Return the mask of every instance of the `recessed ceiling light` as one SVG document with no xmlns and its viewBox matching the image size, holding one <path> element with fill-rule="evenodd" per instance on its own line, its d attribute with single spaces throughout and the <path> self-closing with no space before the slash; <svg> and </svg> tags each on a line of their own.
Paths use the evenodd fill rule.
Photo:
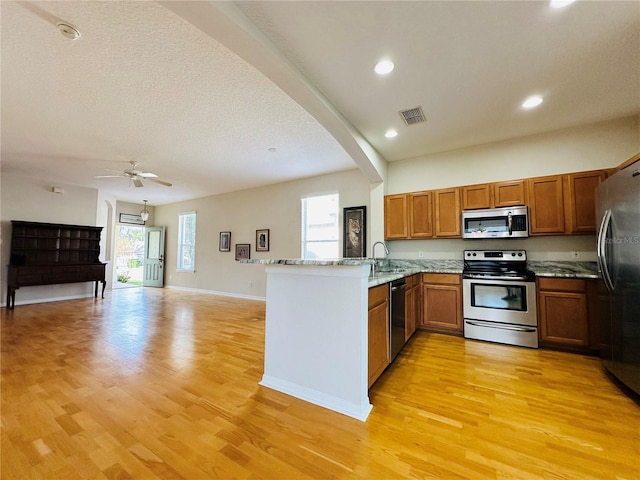
<svg viewBox="0 0 640 480">
<path fill-rule="evenodd" d="M 555 8 L 562 8 L 574 2 L 576 0 L 550 0 L 550 7 Z"/>
<path fill-rule="evenodd" d="M 385 132 L 385 137 L 388 138 L 393 138 L 397 136 L 398 134 L 398 132 L 397 131 L 393 129 L 390 129 Z"/>
<path fill-rule="evenodd" d="M 543 102 L 543 98 L 541 96 L 535 95 L 527 98 L 522 104 L 522 108 L 529 109 L 530 109 L 534 108 L 538 106 Z"/>
<path fill-rule="evenodd" d="M 374 69 L 377 74 L 381 75 L 385 75 L 391 72 L 394 68 L 394 64 L 392 61 L 388 60 L 384 60 L 380 61 L 376 64 Z"/>
</svg>

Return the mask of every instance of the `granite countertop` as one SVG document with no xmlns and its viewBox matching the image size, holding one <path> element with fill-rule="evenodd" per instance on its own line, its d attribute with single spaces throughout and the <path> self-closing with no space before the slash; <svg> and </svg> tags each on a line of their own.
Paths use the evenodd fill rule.
<svg viewBox="0 0 640 480">
<path fill-rule="evenodd" d="M 375 263 L 375 259 L 367 258 L 348 258 L 326 259 L 309 259 L 292 258 L 288 259 L 244 259 L 240 260 L 240 263 L 249 263 L 271 265 L 310 265 L 323 266 L 346 265 L 356 266 L 361 265 L 371 264 Z"/>
<path fill-rule="evenodd" d="M 444 273 L 461 274 L 463 269 L 463 260 L 393 260 L 385 259 L 380 261 L 376 268 L 375 274 L 370 276 L 368 284 L 369 288 L 376 286 L 418 273 Z"/>
<path fill-rule="evenodd" d="M 541 277 L 573 278 L 594 279 L 599 278 L 596 262 L 583 262 L 561 261 L 527 261 L 528 268 L 534 272 L 536 276 Z"/>
<path fill-rule="evenodd" d="M 367 258 L 310 259 L 242 259 L 240 263 L 248 263 L 270 265 L 314 265 L 321 266 L 344 265 L 358 265 L 375 264 L 374 274 L 369 277 L 368 286 L 373 287 L 418 273 L 444 273 L 461 274 L 464 266 L 463 260 L 442 259 L 438 260 L 415 259 L 405 260 L 382 258 L 375 259 Z M 596 262 L 550 261 L 528 261 L 527 266 L 539 277 L 572 278 L 595 279 L 599 278 Z"/>
</svg>

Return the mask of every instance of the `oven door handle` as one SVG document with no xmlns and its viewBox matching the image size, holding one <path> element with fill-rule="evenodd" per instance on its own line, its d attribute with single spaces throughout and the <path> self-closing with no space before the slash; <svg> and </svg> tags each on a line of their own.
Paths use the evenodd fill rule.
<svg viewBox="0 0 640 480">
<path fill-rule="evenodd" d="M 510 330 L 520 332 L 531 333 L 536 332 L 536 328 L 515 326 L 503 324 L 498 325 L 492 324 L 488 322 L 486 323 L 484 322 L 480 323 L 469 320 L 465 320 L 466 323 L 473 326 L 493 328 L 497 329 L 506 330 Z"/>
<path fill-rule="evenodd" d="M 492 275 L 490 276 L 475 274 L 464 274 L 462 278 L 468 279 L 491 280 L 503 280 L 512 281 L 510 280 L 519 281 L 526 281 L 529 279 L 524 276 L 496 276 Z"/>
</svg>

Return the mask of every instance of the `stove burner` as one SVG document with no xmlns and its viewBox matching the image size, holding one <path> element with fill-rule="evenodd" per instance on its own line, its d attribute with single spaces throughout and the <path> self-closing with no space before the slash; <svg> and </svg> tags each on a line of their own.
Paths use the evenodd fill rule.
<svg viewBox="0 0 640 480">
<path fill-rule="evenodd" d="M 464 261 L 463 276 L 468 278 L 495 277 L 499 277 L 506 279 L 512 277 L 516 280 L 530 279 L 535 277 L 534 273 L 527 269 L 526 262 L 526 252 L 523 250 L 493 250 L 489 251 L 473 250 L 468 250 L 464 252 Z"/>
</svg>

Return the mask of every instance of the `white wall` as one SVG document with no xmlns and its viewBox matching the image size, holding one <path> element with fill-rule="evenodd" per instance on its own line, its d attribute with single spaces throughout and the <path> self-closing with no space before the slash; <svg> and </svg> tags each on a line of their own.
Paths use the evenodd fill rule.
<svg viewBox="0 0 640 480">
<path fill-rule="evenodd" d="M 509 180 L 612 167 L 617 166 L 640 151 L 640 117 L 635 116 L 500 142 L 483 145 L 406 160 L 389 163 L 386 190 L 385 194 L 390 194 Z M 458 239 L 395 241 L 387 241 L 392 258 L 433 258 L 462 259 L 462 250 L 467 249 L 517 248 L 527 250 L 529 258 L 535 260 L 573 260 L 572 251 L 580 251 L 581 260 L 595 261 L 595 238 L 592 234 L 578 236 L 534 237 L 523 240 L 500 241 L 496 240 L 464 240 Z"/>
<path fill-rule="evenodd" d="M 389 163 L 386 194 L 400 193 L 490 182 L 501 181 L 613 167 L 618 165 L 640 151 L 640 116 L 635 116 L 505 141 L 471 147 L 448 152 Z"/>
<path fill-rule="evenodd" d="M 266 283 L 265 267 L 261 265 L 241 264 L 235 260 L 234 246 L 238 243 L 251 243 L 251 258 L 299 258 L 301 253 L 301 197 L 338 192 L 340 196 L 340 208 L 355 206 L 369 206 L 369 185 L 358 170 L 351 171 L 301 180 L 155 207 L 155 226 L 166 226 L 166 244 L 165 284 L 174 287 L 225 293 L 254 298 L 266 298 Z M 195 272 L 177 272 L 176 265 L 178 214 L 191 211 L 197 212 Z M 270 229 L 270 252 L 255 252 L 255 235 L 257 229 Z M 230 231 L 232 252 L 221 252 L 217 249 L 220 231 Z M 367 248 L 371 245 L 368 239 Z"/>
<path fill-rule="evenodd" d="M 9 262 L 11 230 L 10 220 L 15 220 L 82 225 L 96 225 L 98 206 L 98 190 L 59 184 L 54 185 L 64 190 L 64 194 L 53 193 L 51 189 L 53 185 L 44 180 L 40 180 L 4 172 L 2 176 L 1 193 L 1 212 L 2 248 L 0 261 L 2 266 L 2 285 L 6 287 L 7 271 L 6 266 Z M 16 294 L 16 304 L 25 303 L 36 303 L 41 301 L 88 296 L 93 294 L 93 283 L 87 283 L 26 287 L 19 289 Z M 6 304 L 5 288 L 1 288 L 2 305 Z"/>
</svg>

